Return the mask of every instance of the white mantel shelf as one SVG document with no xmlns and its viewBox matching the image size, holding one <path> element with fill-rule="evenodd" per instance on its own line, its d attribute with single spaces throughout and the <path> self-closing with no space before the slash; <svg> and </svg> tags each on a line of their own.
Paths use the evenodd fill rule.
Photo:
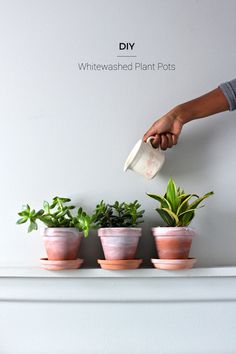
<svg viewBox="0 0 236 354">
<path fill-rule="evenodd" d="M 1 352 L 2 342 L 10 348 L 6 354 L 32 354 L 32 348 L 40 348 L 34 354 L 48 353 L 52 354 L 61 353 L 101 353 L 105 354 L 126 353 L 142 354 L 151 353 L 155 354 L 166 353 L 207 353 L 236 353 L 235 327 L 236 307 L 236 267 L 195 268 L 190 270 L 172 271 L 162 271 L 151 268 L 134 270 L 112 271 L 97 269 L 83 269 L 62 271 L 49 271 L 36 267 L 18 267 L 0 267 L 0 310 L 2 322 Z M 19 341 L 11 339 L 20 337 L 25 340 L 18 351 Z M 68 343 L 74 343 L 74 349 L 68 352 Z M 132 349 L 140 337 L 136 353 Z M 52 344 L 49 351 L 47 343 Z M 96 352 L 92 349 L 95 342 Z M 31 333 L 27 338 L 24 333 Z M 122 338 L 121 343 L 116 339 Z M 192 352 L 188 348 L 195 348 Z"/>
<path fill-rule="evenodd" d="M 23 302 L 28 301 L 53 302 L 57 301 L 70 302 L 91 302 L 95 303 L 112 302 L 145 302 L 149 303 L 154 302 L 174 302 L 225 301 L 236 302 L 236 267 L 226 267 L 196 268 L 187 270 L 169 271 L 163 271 L 152 268 L 143 268 L 135 270 L 130 270 L 116 271 L 97 269 L 88 269 L 84 268 L 75 270 L 53 271 L 45 270 L 39 267 L 12 267 L 0 267 L 0 302 L 18 301 Z"/>
<path fill-rule="evenodd" d="M 236 277 L 236 266 L 200 268 L 195 268 L 187 270 L 179 270 L 173 271 L 159 270 L 152 268 L 143 268 L 135 270 L 127 270 L 119 271 L 105 270 L 94 268 L 87 268 L 75 270 L 51 271 L 45 270 L 39 267 L 21 267 L 23 266 L 15 267 L 4 267 L 0 266 L 0 278 L 70 278 L 177 278 L 179 277 L 183 278 L 228 277 Z"/>
</svg>

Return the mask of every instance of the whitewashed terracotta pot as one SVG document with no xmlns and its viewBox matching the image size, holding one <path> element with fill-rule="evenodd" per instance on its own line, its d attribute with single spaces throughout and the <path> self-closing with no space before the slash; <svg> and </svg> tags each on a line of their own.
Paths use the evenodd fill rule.
<svg viewBox="0 0 236 354">
<path fill-rule="evenodd" d="M 136 252 L 139 240 L 141 236 L 142 232 L 142 228 L 134 228 L 122 227 L 120 228 L 102 228 L 98 229 L 98 236 L 100 237 L 106 261 L 107 260 L 123 260 L 134 259 Z"/>
<path fill-rule="evenodd" d="M 43 239 L 48 258 L 48 260 L 74 260 L 77 258 L 78 252 L 82 237 L 83 237 L 83 233 L 78 231 L 76 228 L 44 228 L 42 231 Z"/>
<path fill-rule="evenodd" d="M 152 228 L 152 234 L 153 234 L 158 255 L 160 259 L 187 259 L 189 256 L 191 246 L 193 237 L 196 234 L 194 229 L 189 227 L 156 227 Z"/>
</svg>

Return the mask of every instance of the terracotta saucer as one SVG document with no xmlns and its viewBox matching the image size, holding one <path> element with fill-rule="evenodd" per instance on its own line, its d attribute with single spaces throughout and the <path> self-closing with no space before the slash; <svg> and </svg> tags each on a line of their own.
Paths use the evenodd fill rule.
<svg viewBox="0 0 236 354">
<path fill-rule="evenodd" d="M 48 260 L 48 258 L 41 258 L 40 261 L 42 268 L 46 269 L 47 270 L 59 270 L 72 269 L 76 269 L 80 268 L 83 262 L 83 259 L 69 260 Z"/>
<path fill-rule="evenodd" d="M 97 261 L 100 265 L 102 269 L 113 270 L 122 270 L 135 269 L 139 268 L 139 267 L 143 260 L 141 259 L 123 260 L 104 260 L 98 259 Z"/>
<path fill-rule="evenodd" d="M 189 258 L 185 259 L 151 259 L 152 262 L 155 268 L 165 270 L 171 270 L 188 269 L 192 268 L 195 263 L 196 263 L 196 259 L 194 258 Z"/>
</svg>

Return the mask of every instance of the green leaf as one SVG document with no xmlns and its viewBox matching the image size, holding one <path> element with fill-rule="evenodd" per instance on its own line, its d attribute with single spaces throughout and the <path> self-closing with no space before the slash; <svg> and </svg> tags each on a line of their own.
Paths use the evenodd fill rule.
<svg viewBox="0 0 236 354">
<path fill-rule="evenodd" d="M 69 198 L 65 198 L 61 197 L 60 200 L 64 203 L 70 202 L 72 200 Z"/>
<path fill-rule="evenodd" d="M 17 214 L 20 216 L 29 216 L 31 212 L 30 210 L 30 206 L 27 204 L 28 205 L 23 205 L 22 207 L 22 211 Z"/>
<path fill-rule="evenodd" d="M 190 199 L 194 196 L 195 196 L 199 197 L 198 196 L 194 194 L 191 194 L 187 195 L 182 195 L 181 199 L 182 201 L 177 210 L 177 215 L 179 215 L 188 208 L 188 204 L 187 204 Z M 182 199 L 183 198 L 185 199 Z"/>
<path fill-rule="evenodd" d="M 46 212 L 46 213 L 50 213 L 50 206 L 48 202 L 46 201 L 43 202 L 43 207 Z"/>
<path fill-rule="evenodd" d="M 171 209 L 171 206 L 167 199 L 166 199 L 163 197 L 162 196 L 149 193 L 147 193 L 148 196 L 158 201 L 161 205 L 161 207 L 163 207 Z"/>
<path fill-rule="evenodd" d="M 189 212 L 191 213 L 187 213 L 184 215 L 183 216 L 182 220 L 181 225 L 178 226 L 188 226 L 194 217 L 195 216 L 195 212 L 193 211 Z"/>
<path fill-rule="evenodd" d="M 65 215 L 69 215 L 66 213 L 70 212 L 66 209 L 68 208 L 64 209 L 62 210 L 64 211 L 60 212 L 59 217 L 64 217 Z"/>
<path fill-rule="evenodd" d="M 183 212 L 177 216 L 179 217 L 179 218 L 183 215 L 190 212 L 195 211 L 197 209 L 199 209 L 203 207 L 202 205 L 201 207 L 192 209 L 188 209 Z"/>
<path fill-rule="evenodd" d="M 184 198 L 188 196 L 191 194 L 180 193 L 182 194 L 178 195 L 179 200 L 180 199 L 184 199 L 182 198 L 186 199 Z M 196 194 L 192 194 L 192 196 L 196 196 L 197 198 L 200 197 Z"/>
<path fill-rule="evenodd" d="M 53 199 L 53 203 L 50 205 L 50 209 L 54 209 L 57 204 L 57 200 L 54 200 L 55 198 Z"/>
<path fill-rule="evenodd" d="M 178 224 L 179 220 L 177 215 L 173 212 L 170 210 L 166 208 L 163 208 L 161 209 L 165 211 L 169 214 L 170 218 L 171 216 L 173 220 L 174 219 L 176 224 Z"/>
<path fill-rule="evenodd" d="M 179 200 L 177 196 L 177 189 L 175 184 L 172 178 L 170 178 L 167 186 L 166 197 L 167 201 L 168 200 L 171 205 L 171 210 L 175 213 L 177 210 L 179 202 Z"/>
<path fill-rule="evenodd" d="M 26 217 L 21 218 L 15 223 L 20 224 L 21 224 L 25 223 L 28 219 L 27 215 Z"/>
<path fill-rule="evenodd" d="M 28 232 L 30 232 L 34 230 L 37 230 L 38 228 L 37 223 L 35 221 L 31 221 L 29 227 L 28 228 Z"/>
<path fill-rule="evenodd" d="M 208 193 L 204 195 L 204 196 L 197 199 L 193 202 L 190 204 L 189 205 L 189 209 L 194 209 L 205 199 L 214 194 L 214 192 L 212 191 Z"/>
<path fill-rule="evenodd" d="M 169 214 L 169 213 L 164 210 L 160 208 L 157 208 L 156 210 L 159 214 L 165 223 L 169 226 L 175 226 L 176 222 Z"/>
<path fill-rule="evenodd" d="M 77 212 L 78 217 L 80 217 L 81 216 L 83 211 L 81 207 L 80 207 Z"/>
<path fill-rule="evenodd" d="M 41 209 L 34 215 L 37 217 L 42 216 L 44 214 L 44 210 L 42 209 Z"/>
<path fill-rule="evenodd" d="M 35 209 L 33 209 L 30 214 L 31 217 L 35 216 Z"/>
<path fill-rule="evenodd" d="M 53 201 L 56 201 L 58 203 L 59 202 L 64 203 L 69 202 L 72 200 L 70 198 L 60 197 L 57 196 L 53 198 Z"/>
<path fill-rule="evenodd" d="M 20 216 L 28 216 L 29 213 L 26 211 L 22 211 L 17 214 Z"/>
<path fill-rule="evenodd" d="M 84 237 L 87 237 L 89 233 L 89 229 L 87 228 L 85 228 L 83 229 Z"/>
<path fill-rule="evenodd" d="M 42 215 L 44 216 L 39 216 L 39 220 L 43 222 L 43 223 L 49 227 L 53 227 L 55 226 L 55 222 L 53 222 L 53 220 L 48 216 L 46 216 Z"/>
</svg>

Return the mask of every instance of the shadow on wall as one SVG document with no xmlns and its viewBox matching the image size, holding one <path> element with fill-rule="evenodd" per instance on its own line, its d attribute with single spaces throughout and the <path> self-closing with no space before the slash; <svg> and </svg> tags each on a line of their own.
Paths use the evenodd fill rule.
<svg viewBox="0 0 236 354">
<path fill-rule="evenodd" d="M 235 212 L 226 212 L 222 211 L 222 212 L 214 210 L 214 214 L 208 215 L 205 212 L 201 217 L 196 230 L 197 234 L 193 241 L 191 253 L 192 256 L 197 258 L 198 262 L 201 266 L 236 266 L 236 223 Z"/>
<path fill-rule="evenodd" d="M 90 267 L 94 268 L 99 267 L 98 262 L 97 264 L 97 259 L 104 259 L 103 251 L 102 248 L 101 243 L 96 231 L 91 231 L 88 237 L 83 239 L 80 248 L 79 253 L 79 257 L 83 259 L 84 259 L 84 267 Z"/>
<path fill-rule="evenodd" d="M 155 246 L 154 240 L 151 229 L 152 227 L 161 226 L 165 226 L 158 215 L 157 213 L 155 217 L 145 217 L 145 223 L 142 224 L 143 233 L 139 243 L 137 254 L 137 258 L 142 258 L 143 262 L 142 267 L 152 267 L 151 258 L 157 258 L 157 254 Z"/>
</svg>

